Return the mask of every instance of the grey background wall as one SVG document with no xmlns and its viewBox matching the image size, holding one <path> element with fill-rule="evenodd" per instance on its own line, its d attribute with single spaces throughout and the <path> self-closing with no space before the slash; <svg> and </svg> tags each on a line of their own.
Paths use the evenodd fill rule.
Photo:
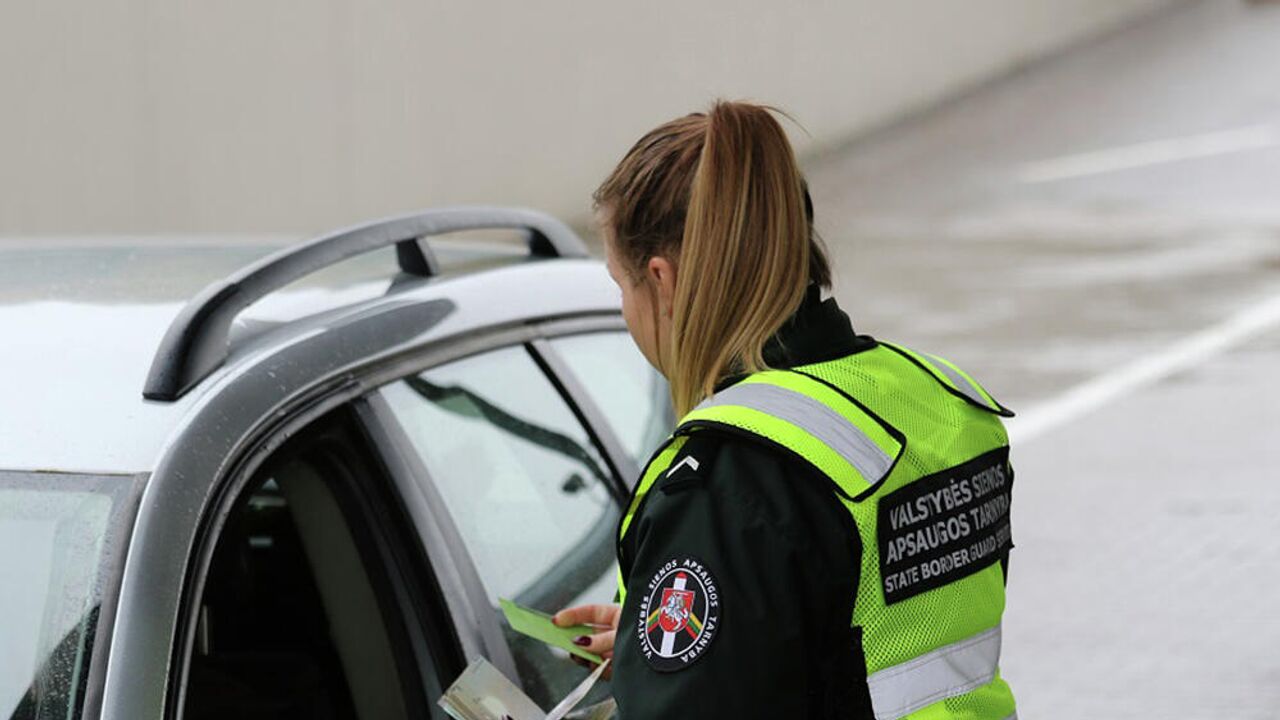
<svg viewBox="0 0 1280 720">
<path fill-rule="evenodd" d="M 532 205 L 578 220 L 586 216 L 591 188 L 638 135 L 661 120 L 702 107 L 715 96 L 763 100 L 787 108 L 810 132 L 795 139 L 807 156 L 1033 58 L 1113 27 L 1168 0 L 950 0 L 810 2 L 679 1 L 454 3 L 336 0 L 80 0 L 5 0 L 0 18 L 0 234 L 203 232 L 306 232 L 371 216 L 437 204 L 475 202 Z"/>
</svg>

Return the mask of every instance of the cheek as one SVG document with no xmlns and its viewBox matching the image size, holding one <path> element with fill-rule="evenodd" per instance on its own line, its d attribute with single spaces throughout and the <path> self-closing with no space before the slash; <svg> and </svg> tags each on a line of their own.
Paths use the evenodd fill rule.
<svg viewBox="0 0 1280 720">
<path fill-rule="evenodd" d="M 638 336 L 640 330 L 642 330 L 641 319 L 641 315 L 639 311 L 639 299 L 633 291 L 623 289 L 622 294 L 622 311 L 626 324 L 628 328 L 634 336 Z"/>
<path fill-rule="evenodd" d="M 626 326 L 635 343 L 642 353 L 652 361 L 651 354 L 651 349 L 648 345 L 651 336 L 650 317 L 647 310 L 646 299 L 643 294 L 634 289 L 622 291 L 622 312 Z"/>
</svg>

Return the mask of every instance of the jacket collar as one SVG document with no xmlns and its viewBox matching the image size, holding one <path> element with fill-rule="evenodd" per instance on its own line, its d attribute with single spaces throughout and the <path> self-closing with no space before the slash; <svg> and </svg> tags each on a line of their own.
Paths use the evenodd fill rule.
<svg viewBox="0 0 1280 720">
<path fill-rule="evenodd" d="M 849 317 L 839 306 L 834 297 L 822 300 L 820 286 L 811 282 L 800 305 L 787 321 L 771 336 L 762 349 L 763 360 L 772 368 L 787 368 L 832 360 L 875 347 L 877 343 L 870 335 L 858 335 L 854 330 Z M 723 377 L 715 386 L 716 393 L 746 377 L 744 373 Z"/>
</svg>

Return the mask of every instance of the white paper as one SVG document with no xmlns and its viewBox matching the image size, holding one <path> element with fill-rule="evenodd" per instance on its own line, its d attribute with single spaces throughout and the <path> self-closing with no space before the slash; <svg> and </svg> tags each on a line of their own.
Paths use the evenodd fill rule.
<svg viewBox="0 0 1280 720">
<path fill-rule="evenodd" d="M 578 704 L 590 691 L 594 685 L 599 679 L 605 669 L 611 663 L 611 658 L 607 658 L 585 679 L 548 713 L 545 720 L 560 720 Z"/>
<path fill-rule="evenodd" d="M 477 658 L 459 677 L 440 698 L 439 703 L 446 711 L 459 720 L 504 720 L 504 716 L 517 720 L 546 720 L 543 711 L 506 677 L 483 658 Z"/>
<path fill-rule="evenodd" d="M 591 690 L 609 663 L 608 658 L 548 713 L 544 712 L 513 683 L 483 658 L 477 658 L 445 692 L 438 702 L 456 720 L 503 720 L 508 717 L 512 720 L 562 720 Z M 608 717 L 610 712 L 601 716 Z"/>
</svg>

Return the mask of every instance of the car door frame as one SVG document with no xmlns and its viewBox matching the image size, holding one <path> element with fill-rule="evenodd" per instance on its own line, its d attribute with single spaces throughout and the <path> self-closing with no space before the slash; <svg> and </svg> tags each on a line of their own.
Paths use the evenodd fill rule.
<svg viewBox="0 0 1280 720">
<path fill-rule="evenodd" d="M 127 551 L 98 716 L 113 718 L 174 718 L 179 711 L 187 661 L 195 635 L 195 615 L 189 608 L 201 591 L 194 579 L 207 572 L 206 546 L 229 506 L 223 503 L 286 438 L 327 412 L 411 372 L 501 344 L 529 343 L 544 335 L 625 329 L 620 312 L 606 302 L 573 307 L 573 297 L 561 296 L 514 311 L 460 310 L 452 295 L 404 292 L 295 322 L 267 337 L 247 341 L 235 360 L 205 381 L 181 422 L 173 429 L 143 491 Z M 456 555 L 449 549 L 423 544 L 437 581 L 446 586 L 458 573 L 446 567 Z M 606 455 L 625 468 L 625 454 L 616 454 L 617 442 L 604 442 Z M 455 632 L 478 632 L 478 625 L 453 619 Z M 456 295 L 463 298 L 481 292 L 478 286 L 460 288 Z M 465 646 L 463 652 L 470 659 L 486 648 Z M 574 406 L 591 407 L 589 398 L 580 392 Z M 607 423 L 591 422 L 591 429 L 608 428 Z"/>
<path fill-rule="evenodd" d="M 176 645 L 164 718 L 180 719 L 185 708 L 191 655 L 197 633 L 191 630 L 199 621 L 199 614 L 194 608 L 203 595 L 214 553 L 219 543 L 226 520 L 258 471 L 273 461 L 286 439 L 302 433 L 333 414 L 346 411 L 354 413 L 352 442 L 364 443 L 373 460 L 385 462 L 360 418 L 354 399 L 324 403 L 293 417 L 236 470 L 220 488 L 216 504 L 208 512 L 200 542 L 193 553 L 194 560 L 184 581 L 190 585 L 189 598 L 197 599 L 195 605 L 184 601 L 177 627 L 188 631 L 179 634 L 185 641 Z M 432 604 L 444 605 L 446 593 L 438 562 L 447 560 L 448 555 L 434 554 L 426 547 L 421 547 L 424 563 L 414 562 L 414 567 L 401 567 L 405 559 L 393 560 L 398 551 L 388 546 L 389 536 L 418 537 L 418 529 L 411 516 L 404 519 L 406 525 L 375 534 L 372 547 L 361 547 L 362 557 L 375 556 L 381 567 L 376 572 L 387 577 L 374 581 L 392 596 L 378 600 L 395 604 L 399 617 L 396 622 L 407 629 L 417 671 L 420 675 L 450 669 L 440 667 L 442 657 L 447 660 L 457 643 L 448 643 L 454 626 L 440 627 L 439 614 Z M 383 473 L 396 497 L 378 498 L 377 503 L 407 502 L 385 463 L 377 472 Z M 403 584 L 408 581 L 416 588 L 433 585 L 439 592 L 433 597 L 417 597 Z M 358 509 L 367 516 L 360 519 L 359 535 L 371 528 L 366 506 L 371 502 L 366 498 Z M 444 639 L 449 646 L 429 648 L 425 644 L 428 639 Z M 442 673 L 438 680 L 444 686 L 448 678 Z M 361 492 L 356 488 L 347 488 L 345 492 Z"/>
<path fill-rule="evenodd" d="M 550 341 L 557 337 L 599 332 L 626 332 L 625 322 L 619 315 L 558 318 L 475 334 L 467 342 L 410 357 L 397 365 L 397 372 L 359 399 L 358 409 L 374 443 L 404 497 L 415 496 L 411 516 L 420 519 L 424 543 L 439 543 L 451 556 L 445 565 L 454 573 L 446 601 L 455 620 L 455 627 L 469 662 L 482 655 L 509 677 L 517 677 L 516 666 L 469 549 L 445 504 L 434 476 L 415 449 L 404 427 L 380 392 L 382 386 L 406 377 L 470 357 L 507 348 L 523 346 L 586 432 L 610 470 L 610 496 L 621 513 L 639 470 L 602 411 Z"/>
</svg>

